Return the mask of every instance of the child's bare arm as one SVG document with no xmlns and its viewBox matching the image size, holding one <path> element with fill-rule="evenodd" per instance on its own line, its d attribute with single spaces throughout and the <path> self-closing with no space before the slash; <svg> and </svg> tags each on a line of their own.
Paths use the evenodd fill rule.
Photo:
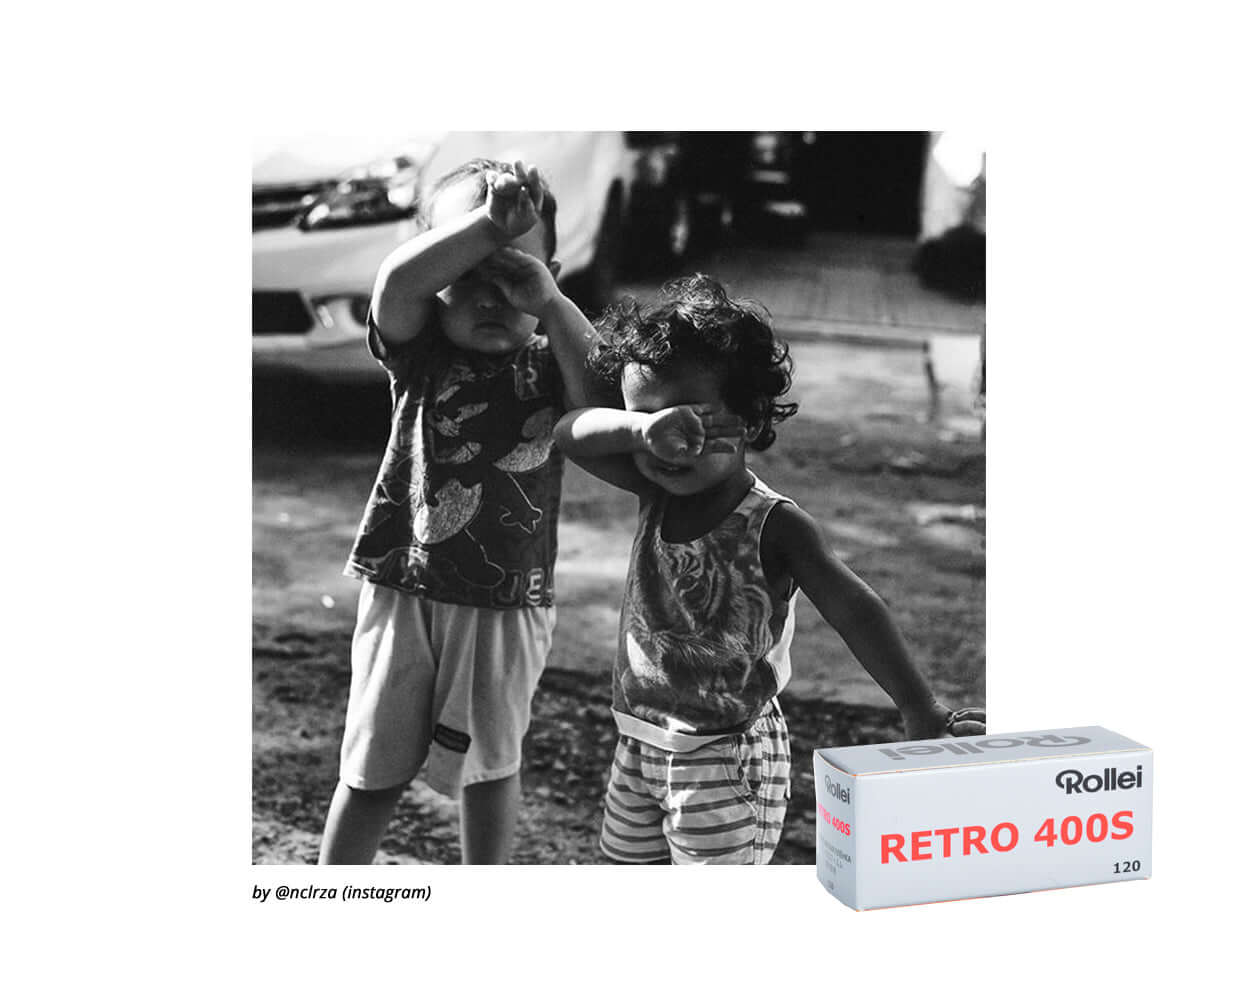
<svg viewBox="0 0 1240 1000">
<path fill-rule="evenodd" d="M 642 427 L 649 415 L 611 408 L 595 407 L 572 411 L 564 415 L 557 424 L 554 433 L 557 446 L 577 464 L 594 476 L 628 492 L 640 493 L 650 485 L 635 466 L 631 455 L 641 449 Z"/>
<path fill-rule="evenodd" d="M 372 295 L 374 317 L 385 341 L 395 344 L 412 340 L 422 329 L 435 295 L 515 237 L 522 235 L 537 223 L 542 197 L 541 181 L 534 166 L 527 173 L 521 163 L 516 164 L 517 174 L 487 174 L 488 192 L 486 202 L 474 210 L 416 236 L 392 252 L 380 266 Z"/>
<path fill-rule="evenodd" d="M 542 330 L 546 333 L 556 359 L 564 385 L 564 407 L 569 410 L 603 402 L 587 374 L 586 361 L 594 331 L 593 326 L 576 305 L 563 294 L 557 294 L 548 304 L 547 309 L 539 315 Z"/>
<path fill-rule="evenodd" d="M 743 420 L 709 404 L 690 404 L 649 413 L 598 407 L 576 410 L 565 415 L 555 427 L 555 441 L 562 451 L 593 475 L 630 492 L 640 493 L 650 484 L 634 465 L 633 456 L 644 453 L 669 464 L 688 463 L 704 453 L 734 452 L 744 431 Z"/>
<path fill-rule="evenodd" d="M 782 503 L 771 512 L 762 537 L 762 558 L 764 566 L 782 569 L 804 591 L 826 621 L 838 632 L 862 666 L 894 701 L 904 719 L 908 739 L 931 738 L 946 735 L 953 712 L 937 700 L 925 678 L 917 669 L 889 610 L 879 596 L 833 554 L 818 524 L 804 510 Z M 956 722 L 952 735 L 969 735 L 985 732 L 983 722 Z"/>
<path fill-rule="evenodd" d="M 484 206 L 419 235 L 393 251 L 380 266 L 372 294 L 373 315 L 385 341 L 394 344 L 411 341 L 424 326 L 435 295 L 474 266 L 501 245 L 502 239 L 489 220 Z"/>
</svg>

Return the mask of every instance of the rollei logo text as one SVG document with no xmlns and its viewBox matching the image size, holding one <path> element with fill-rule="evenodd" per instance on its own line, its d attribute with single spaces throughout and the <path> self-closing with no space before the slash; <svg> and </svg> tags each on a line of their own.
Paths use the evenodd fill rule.
<svg viewBox="0 0 1240 1000">
<path fill-rule="evenodd" d="M 1142 769 L 1139 765 L 1134 772 L 1130 771 L 1121 772 L 1114 768 L 1107 768 L 1100 774 L 1084 774 L 1078 770 L 1067 770 L 1059 772 L 1055 779 L 1056 785 L 1069 795 L 1082 792 L 1090 793 L 1142 787 Z"/>
<path fill-rule="evenodd" d="M 824 784 L 827 791 L 831 796 L 845 803 L 850 803 L 850 792 L 848 788 L 837 782 L 833 782 L 828 778 L 824 777 Z"/>
<path fill-rule="evenodd" d="M 1090 738 L 1078 736 L 1063 736 L 1052 734 L 1046 734 L 1038 736 L 1024 738 L 1016 737 L 1000 737 L 969 741 L 956 741 L 940 743 L 923 742 L 894 748 L 878 747 L 879 752 L 895 760 L 902 760 L 908 757 L 948 753 L 962 756 L 985 753 L 992 750 L 1007 749 L 1020 746 L 1061 748 L 1071 746 L 1077 746 L 1091 742 Z"/>
</svg>

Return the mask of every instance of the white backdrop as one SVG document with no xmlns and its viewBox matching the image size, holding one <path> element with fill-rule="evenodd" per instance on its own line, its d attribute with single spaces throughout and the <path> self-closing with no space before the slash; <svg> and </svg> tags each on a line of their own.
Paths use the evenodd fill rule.
<svg viewBox="0 0 1240 1000">
<path fill-rule="evenodd" d="M 1122 23 L 1074 7 L 1070 24 L 1048 3 L 1008 21 L 983 4 L 839 11 L 788 4 L 708 5 L 372 7 L 309 3 L 264 5 L 241 14 L 129 3 L 21 16 L 19 54 L 3 68 L 17 143 L 6 158 L 12 361 L 5 411 L 10 468 L 9 824 L 13 975 L 53 995 L 78 995 L 86 983 L 135 995 L 620 995 L 658 993 L 1074 996 L 1182 992 L 1224 970 L 1222 905 L 1229 903 L 1234 675 L 1234 319 L 1222 292 L 1233 285 L 1235 213 L 1219 195 L 1234 186 L 1234 152 L 1208 95 L 1223 93 L 1224 33 L 1183 4 L 1173 24 L 1125 10 Z M 811 869 L 252 869 L 249 863 L 249 682 L 248 134 L 378 121 L 417 105 L 432 127 L 965 128 L 987 136 L 989 269 L 988 702 L 993 731 L 1100 723 L 1153 746 L 1158 760 L 1153 880 L 855 915 L 820 889 Z M 432 885 L 430 904 L 252 903 L 252 885 L 355 883 Z"/>
</svg>

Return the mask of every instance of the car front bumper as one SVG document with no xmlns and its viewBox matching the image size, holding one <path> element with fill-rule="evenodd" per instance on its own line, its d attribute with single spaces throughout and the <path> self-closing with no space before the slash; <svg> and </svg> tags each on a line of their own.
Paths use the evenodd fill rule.
<svg viewBox="0 0 1240 1000">
<path fill-rule="evenodd" d="M 336 382 L 383 382 L 387 377 L 365 347 L 366 328 L 357 313 L 364 313 L 378 268 L 388 253 L 415 234 L 412 222 L 396 223 L 307 233 L 293 226 L 253 233 L 252 278 L 253 299 L 252 346 L 253 371 L 258 374 L 292 375 Z"/>
</svg>

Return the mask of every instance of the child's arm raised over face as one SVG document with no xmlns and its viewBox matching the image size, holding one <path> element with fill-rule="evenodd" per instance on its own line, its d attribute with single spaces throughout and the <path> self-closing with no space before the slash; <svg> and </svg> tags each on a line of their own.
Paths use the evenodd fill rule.
<svg viewBox="0 0 1240 1000">
<path fill-rule="evenodd" d="M 533 228 L 538 222 L 543 190 L 536 167 L 531 166 L 528 173 L 520 162 L 515 164 L 516 174 L 487 174 L 488 193 L 484 204 L 422 233 L 395 249 L 380 266 L 372 295 L 374 317 L 385 341 L 395 344 L 411 341 L 422 329 L 435 295 L 511 240 Z"/>
<path fill-rule="evenodd" d="M 770 580 L 789 577 L 804 591 L 823 617 L 840 635 L 863 667 L 893 700 L 903 716 L 908 739 L 923 739 L 946 735 L 953 712 L 937 700 L 926 680 L 916 668 L 891 613 L 879 596 L 832 552 L 819 525 L 803 510 L 788 504 L 778 504 L 768 517 L 761 543 L 761 558 Z M 952 727 L 952 735 L 974 735 L 986 732 L 981 712 L 964 714 Z"/>
<path fill-rule="evenodd" d="M 538 318 L 542 332 L 546 334 L 564 383 L 565 407 L 572 409 L 600 401 L 592 397 L 591 384 L 586 373 L 586 363 L 593 327 L 578 307 L 561 292 L 555 280 L 552 268 L 559 267 L 554 261 L 550 268 L 531 255 L 512 247 L 503 247 L 494 251 L 478 265 L 478 271 L 497 286 L 512 306 Z"/>
<path fill-rule="evenodd" d="M 687 404 L 649 413 L 600 407 L 580 409 L 566 414 L 555 427 L 555 439 L 558 447 L 575 462 L 593 475 L 629 492 L 639 493 L 651 485 L 638 470 L 633 460 L 634 455 L 645 454 L 668 464 L 686 463 L 703 454 L 735 452 L 744 430 L 742 418 L 711 404 Z"/>
</svg>

